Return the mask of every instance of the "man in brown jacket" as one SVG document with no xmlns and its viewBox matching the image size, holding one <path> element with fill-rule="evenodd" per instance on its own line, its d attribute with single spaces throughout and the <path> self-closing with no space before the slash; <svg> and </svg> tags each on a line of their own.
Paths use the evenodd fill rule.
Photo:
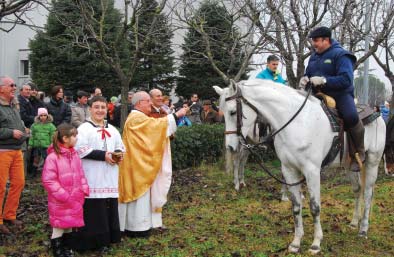
<svg viewBox="0 0 394 257">
<path fill-rule="evenodd" d="M 203 110 L 201 114 L 201 120 L 203 124 L 213 124 L 218 122 L 219 116 L 218 118 L 218 113 L 212 109 L 212 104 L 210 100 L 204 100 L 203 103 Z"/>
</svg>

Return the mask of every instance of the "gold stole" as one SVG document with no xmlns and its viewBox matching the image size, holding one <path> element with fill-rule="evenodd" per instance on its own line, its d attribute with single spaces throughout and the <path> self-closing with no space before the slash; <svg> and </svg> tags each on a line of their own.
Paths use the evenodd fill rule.
<svg viewBox="0 0 394 257">
<path fill-rule="evenodd" d="M 158 118 L 152 118 L 147 116 L 143 113 L 138 111 L 133 111 L 126 120 L 123 132 L 123 140 L 126 150 L 124 159 L 119 166 L 119 203 L 125 203 L 137 200 L 149 190 L 161 168 L 164 150 L 168 141 L 167 135 L 168 117 Z"/>
</svg>

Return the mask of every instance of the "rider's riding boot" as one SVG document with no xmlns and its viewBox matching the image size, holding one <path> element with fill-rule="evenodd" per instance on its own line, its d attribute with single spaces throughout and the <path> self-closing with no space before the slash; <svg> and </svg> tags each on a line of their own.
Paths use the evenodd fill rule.
<svg viewBox="0 0 394 257">
<path fill-rule="evenodd" d="M 363 124 L 359 119 L 359 122 L 352 128 L 348 131 L 350 136 L 349 145 L 349 153 L 351 158 L 350 169 L 350 170 L 355 172 L 359 172 L 361 168 L 360 163 L 362 166 L 362 164 L 365 160 L 364 136 L 364 132 L 365 130 Z"/>
</svg>

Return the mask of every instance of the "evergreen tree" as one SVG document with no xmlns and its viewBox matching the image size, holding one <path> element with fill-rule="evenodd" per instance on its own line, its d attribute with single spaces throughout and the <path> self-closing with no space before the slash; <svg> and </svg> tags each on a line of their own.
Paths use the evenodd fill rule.
<svg viewBox="0 0 394 257">
<path fill-rule="evenodd" d="M 138 38 L 140 42 L 147 40 L 141 52 L 141 58 L 136 70 L 135 76 L 132 83 L 137 88 L 148 91 L 153 88 L 158 88 L 167 93 L 171 90 L 174 85 L 175 78 L 174 75 L 174 62 L 173 51 L 171 47 L 171 39 L 173 35 L 168 23 L 168 18 L 161 14 L 156 14 L 158 3 L 154 0 L 142 0 L 141 13 L 138 18 L 139 29 Z M 147 38 L 149 28 L 155 15 L 157 15 L 158 24 L 154 29 L 153 33 Z M 132 37 L 132 47 L 135 43 L 135 39 Z"/>
<path fill-rule="evenodd" d="M 82 29 L 82 20 L 77 8 L 72 0 L 58 0 L 52 2 L 52 8 L 49 14 L 46 26 L 44 31 L 38 32 L 34 39 L 30 41 L 30 45 L 31 53 L 29 58 L 31 62 L 32 74 L 33 81 L 41 87 L 39 88 L 48 92 L 53 85 L 58 84 L 64 85 L 68 89 L 74 92 L 79 89 L 89 90 L 94 86 L 101 87 L 107 96 L 119 94 L 120 90 L 119 81 L 112 70 L 101 59 L 94 44 L 90 44 L 89 49 L 78 46 L 77 41 L 82 42 L 90 41 Z M 101 0 L 88 0 L 95 9 L 97 14 L 101 14 L 105 8 L 103 36 L 104 40 L 110 42 L 120 25 L 121 17 L 120 13 L 114 8 L 114 1 L 106 1 L 107 6 L 100 5 Z"/>
<path fill-rule="evenodd" d="M 215 61 L 218 68 L 231 78 L 237 73 L 240 67 L 244 54 L 239 43 L 237 43 L 235 54 L 231 55 L 230 51 L 233 47 L 239 33 L 233 25 L 232 18 L 225 8 L 221 6 L 215 1 L 206 1 L 201 4 L 199 9 L 193 18 L 197 27 L 201 25 L 209 37 L 212 57 Z M 176 94 L 188 97 L 193 93 L 198 93 L 201 99 L 206 99 L 217 96 L 215 92 L 212 88 L 213 85 L 226 86 L 224 81 L 213 68 L 206 56 L 206 45 L 201 35 L 195 27 L 190 26 L 186 35 L 184 44 L 182 46 L 183 53 L 181 57 L 181 65 L 179 71 L 180 76 L 177 83 Z M 230 56 L 236 56 L 235 60 Z"/>
<path fill-rule="evenodd" d="M 385 84 L 375 76 L 373 75 L 369 75 L 368 78 L 368 104 L 371 106 L 382 105 L 386 99 L 386 95 Z M 354 82 L 355 88 L 355 96 L 360 99 L 362 97 L 363 93 L 363 89 L 364 77 L 362 76 L 358 76 L 360 77 L 355 78 Z"/>
</svg>

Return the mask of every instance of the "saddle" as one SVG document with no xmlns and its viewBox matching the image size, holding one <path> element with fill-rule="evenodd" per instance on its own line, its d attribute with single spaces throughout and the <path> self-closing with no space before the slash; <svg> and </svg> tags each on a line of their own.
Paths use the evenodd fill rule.
<svg viewBox="0 0 394 257">
<path fill-rule="evenodd" d="M 331 127 L 334 132 L 338 132 L 338 136 L 334 136 L 332 144 L 330 149 L 328 153 L 323 161 L 321 166 L 322 170 L 323 170 L 330 165 L 340 151 L 340 159 L 342 160 L 343 155 L 344 139 L 344 134 L 345 132 L 343 119 L 341 118 L 336 106 L 335 100 L 331 97 L 320 92 L 315 95 L 315 96 L 322 101 L 321 104 L 322 108 L 326 114 L 330 122 Z M 372 122 L 377 119 L 380 115 L 380 113 L 374 112 L 372 108 L 367 105 L 363 104 L 356 104 L 358 115 L 364 126 Z"/>
<path fill-rule="evenodd" d="M 337 109 L 336 108 L 336 104 L 335 99 L 331 97 L 320 92 L 314 95 L 322 101 L 322 107 L 328 117 L 330 121 L 331 126 L 334 132 L 339 132 L 338 125 L 340 129 L 343 125 L 343 121 Z M 365 104 L 356 104 L 356 106 L 359 118 L 362 122 L 364 126 L 368 124 L 377 119 L 380 115 L 380 113 L 374 111 L 372 108 Z"/>
</svg>

